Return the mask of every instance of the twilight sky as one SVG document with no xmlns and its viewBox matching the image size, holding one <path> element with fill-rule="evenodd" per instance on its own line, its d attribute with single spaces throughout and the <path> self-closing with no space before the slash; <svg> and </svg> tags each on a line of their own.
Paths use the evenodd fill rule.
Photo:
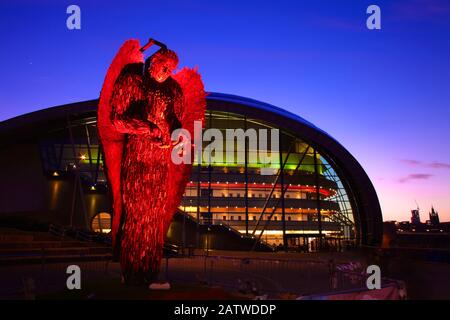
<svg viewBox="0 0 450 320">
<path fill-rule="evenodd" d="M 345 146 L 363 166 L 374 184 L 381 202 L 384 220 L 408 220 L 417 200 L 424 221 L 433 203 L 444 222 L 450 219 L 450 2 L 444 0 L 348 1 L 283 1 L 208 0 L 202 1 L 154 1 L 2 0 L 0 6 L 0 121 L 25 113 L 56 105 L 97 98 L 108 66 L 122 42 L 129 38 L 138 38 L 143 43 L 150 37 L 163 41 L 180 55 L 180 65 L 198 66 L 208 90 L 245 96 L 273 104 L 298 114 L 328 132 Z M 382 29 L 371 31 L 366 28 L 366 9 L 372 3 L 381 7 Z M 81 30 L 67 30 L 66 25 L 66 9 L 71 3 L 81 7 Z"/>
</svg>

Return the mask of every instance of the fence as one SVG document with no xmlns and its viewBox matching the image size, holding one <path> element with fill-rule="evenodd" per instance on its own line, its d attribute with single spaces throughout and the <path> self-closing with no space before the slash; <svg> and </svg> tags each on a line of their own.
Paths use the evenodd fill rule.
<svg viewBox="0 0 450 320">
<path fill-rule="evenodd" d="M 267 298 L 280 299 L 336 293 L 352 290 L 367 290 L 366 283 L 367 277 L 364 266 L 354 263 L 342 263 L 332 260 L 327 261 L 323 260 L 303 259 L 296 260 L 221 256 L 196 255 L 189 257 L 170 257 L 164 258 L 161 265 L 160 280 L 168 280 L 172 285 L 189 284 L 202 285 L 219 287 L 253 297 L 263 296 Z M 53 294 L 67 290 L 66 281 L 69 276 L 66 272 L 68 265 L 75 264 L 81 268 L 82 284 L 103 279 L 110 281 L 120 281 L 120 268 L 118 263 L 112 263 L 109 259 L 101 261 L 84 261 L 81 255 L 79 262 L 48 262 L 42 259 L 42 264 L 10 266 L 0 267 L 0 278 L 2 285 L 0 292 L 0 299 L 32 299 L 39 295 Z M 382 279 L 383 286 L 390 285 L 397 285 L 395 281 L 388 279 Z"/>
<path fill-rule="evenodd" d="M 81 270 L 81 283 L 83 285 L 93 280 L 106 279 L 112 276 L 120 277 L 120 273 L 118 269 L 110 268 L 111 260 L 84 261 L 76 262 L 57 262 L 59 263 L 47 262 L 42 258 L 42 263 L 38 264 L 16 265 L 0 267 L 0 281 L 1 285 L 0 292 L 0 299 L 34 299 L 38 296 L 50 294 L 57 294 L 67 290 L 66 281 L 70 275 L 66 273 L 67 267 L 73 264 L 79 266 Z M 84 260 L 82 254 L 79 260 Z"/>
<path fill-rule="evenodd" d="M 161 271 L 162 277 L 172 283 L 198 283 L 210 286 L 216 286 L 255 296 L 265 295 L 269 298 L 277 298 L 314 295 L 314 294 L 338 292 L 352 290 L 367 290 L 366 282 L 368 276 L 364 267 L 357 263 L 340 263 L 333 260 L 328 261 L 320 260 L 304 259 L 298 260 L 232 257 L 226 256 L 209 256 L 205 255 L 186 258 L 172 258 L 166 260 Z M 395 280 L 382 278 L 382 285 L 398 285 Z"/>
</svg>

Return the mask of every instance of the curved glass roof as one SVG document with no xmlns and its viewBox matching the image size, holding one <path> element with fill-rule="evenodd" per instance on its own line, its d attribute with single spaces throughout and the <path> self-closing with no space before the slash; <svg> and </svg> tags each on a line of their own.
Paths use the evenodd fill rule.
<svg viewBox="0 0 450 320">
<path fill-rule="evenodd" d="M 215 92 L 208 92 L 207 100 L 213 100 L 233 103 L 247 106 L 273 113 L 290 119 L 299 122 L 324 134 L 336 141 L 336 140 L 326 132 L 303 118 L 293 113 L 270 104 L 249 98 L 235 95 Z M 92 108 L 93 112 L 97 106 L 98 100 L 88 100 L 64 105 L 47 108 L 20 115 L 0 122 L 3 125 L 23 125 L 37 121 L 54 117 L 56 118 L 64 114 L 71 108 L 73 112 L 79 108 L 81 112 L 87 111 Z"/>
<path fill-rule="evenodd" d="M 336 140 L 326 132 L 303 118 L 293 113 L 286 110 L 267 103 L 252 99 L 240 96 L 228 94 L 213 92 L 208 92 L 207 100 L 208 99 L 221 101 L 244 105 L 260 109 L 277 114 L 290 119 L 301 123 L 305 125 L 321 132 L 325 134 L 334 140 Z"/>
</svg>

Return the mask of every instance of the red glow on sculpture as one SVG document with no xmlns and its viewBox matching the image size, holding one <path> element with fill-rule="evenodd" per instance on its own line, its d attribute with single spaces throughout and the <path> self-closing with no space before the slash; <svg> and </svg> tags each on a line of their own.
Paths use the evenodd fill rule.
<svg viewBox="0 0 450 320">
<path fill-rule="evenodd" d="M 203 121 L 206 104 L 204 87 L 200 76 L 196 70 L 185 68 L 173 75 L 178 63 L 178 56 L 163 45 L 161 49 L 144 62 L 142 51 L 157 41 L 152 41 L 141 49 L 138 40 L 129 40 L 123 45 L 114 59 L 106 75 L 100 98 L 98 113 L 98 123 L 99 133 L 105 156 L 106 170 L 113 195 L 113 218 L 112 235 L 114 252 L 119 255 L 125 282 L 151 282 L 157 274 L 159 268 L 165 236 L 173 216 L 179 204 L 190 174 L 192 165 L 186 164 L 175 165 L 171 160 L 171 152 L 176 142 L 171 141 L 171 131 L 184 127 L 194 138 L 194 121 Z"/>
</svg>

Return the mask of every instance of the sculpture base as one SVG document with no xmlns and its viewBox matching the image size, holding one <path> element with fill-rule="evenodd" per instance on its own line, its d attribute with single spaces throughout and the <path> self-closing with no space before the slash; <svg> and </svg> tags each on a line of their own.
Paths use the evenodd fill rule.
<svg viewBox="0 0 450 320">
<path fill-rule="evenodd" d="M 149 289 L 152 290 L 170 290 L 171 288 L 171 287 L 170 283 L 166 282 L 162 282 L 164 283 L 152 283 L 149 285 Z"/>
</svg>

